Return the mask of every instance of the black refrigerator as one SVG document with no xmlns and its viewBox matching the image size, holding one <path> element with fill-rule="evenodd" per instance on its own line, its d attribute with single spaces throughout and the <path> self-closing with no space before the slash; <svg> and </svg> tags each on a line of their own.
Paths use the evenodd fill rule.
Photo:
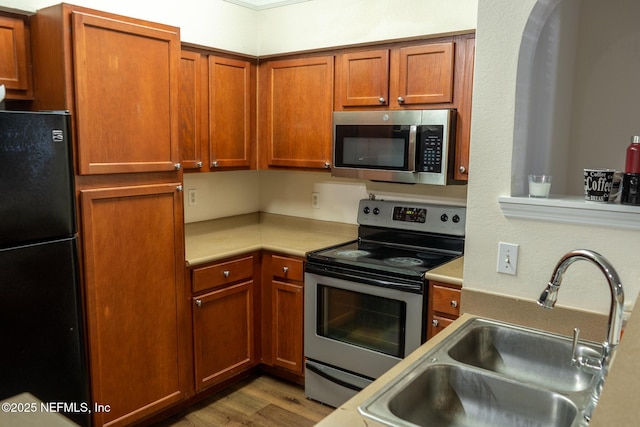
<svg viewBox="0 0 640 427">
<path fill-rule="evenodd" d="M 44 403 L 61 402 L 63 414 L 79 425 L 90 425 L 90 398 L 78 263 L 70 117 L 67 112 L 22 112 L 0 111 L 0 401 L 27 391 Z"/>
</svg>

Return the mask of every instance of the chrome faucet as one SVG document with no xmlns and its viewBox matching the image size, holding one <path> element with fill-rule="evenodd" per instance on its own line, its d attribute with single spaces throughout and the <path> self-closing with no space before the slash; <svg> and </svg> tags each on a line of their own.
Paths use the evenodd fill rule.
<svg viewBox="0 0 640 427">
<path fill-rule="evenodd" d="M 584 412 L 584 418 L 589 421 L 601 394 L 610 365 L 614 358 L 617 347 L 620 341 L 623 321 L 624 299 L 623 287 L 617 273 L 605 257 L 591 250 L 579 249 L 565 254 L 557 264 L 553 272 L 551 279 L 539 298 L 538 303 L 542 307 L 550 309 L 555 305 L 563 276 L 568 267 L 576 261 L 581 260 L 590 261 L 600 269 L 607 279 L 611 294 L 611 302 L 609 314 L 607 339 L 604 343 L 600 360 L 595 361 L 577 356 L 577 347 L 579 330 L 574 328 L 572 363 L 583 369 L 597 372 L 597 382 L 591 396 L 590 401 Z"/>
</svg>

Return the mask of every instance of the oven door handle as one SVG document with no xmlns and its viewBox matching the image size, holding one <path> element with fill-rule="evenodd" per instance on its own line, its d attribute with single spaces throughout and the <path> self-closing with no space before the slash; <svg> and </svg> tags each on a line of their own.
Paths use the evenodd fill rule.
<svg viewBox="0 0 640 427">
<path fill-rule="evenodd" d="M 352 390 L 357 391 L 355 392 L 360 392 L 363 388 L 340 379 L 333 376 L 324 371 L 311 362 L 307 361 L 305 364 L 306 369 L 318 375 L 331 382 Z"/>
</svg>

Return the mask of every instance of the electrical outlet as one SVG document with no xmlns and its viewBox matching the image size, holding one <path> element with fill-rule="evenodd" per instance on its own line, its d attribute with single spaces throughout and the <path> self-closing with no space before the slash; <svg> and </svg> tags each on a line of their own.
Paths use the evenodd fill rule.
<svg viewBox="0 0 640 427">
<path fill-rule="evenodd" d="M 197 204 L 197 190 L 195 189 L 188 189 L 188 206 L 193 206 Z"/>
<path fill-rule="evenodd" d="M 312 199 L 311 204 L 312 202 L 312 208 L 317 209 L 321 208 L 320 207 L 320 194 L 317 192 L 312 192 Z"/>
<path fill-rule="evenodd" d="M 516 275 L 517 271 L 518 249 L 520 245 L 508 243 L 500 242 L 499 243 L 497 266 L 497 272 L 512 275 Z"/>
</svg>

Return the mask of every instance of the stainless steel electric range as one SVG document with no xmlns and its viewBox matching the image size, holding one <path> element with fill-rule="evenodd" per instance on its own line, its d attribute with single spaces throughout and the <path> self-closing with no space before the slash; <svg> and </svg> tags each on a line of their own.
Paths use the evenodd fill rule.
<svg viewBox="0 0 640 427">
<path fill-rule="evenodd" d="M 336 407 L 343 403 L 422 344 L 425 340 L 426 330 L 427 285 L 424 278 L 425 272 L 461 256 L 464 251 L 464 241 L 466 209 L 462 207 L 412 202 L 369 199 L 360 200 L 358 216 L 358 240 L 308 253 L 305 274 L 305 368 L 305 392 L 308 397 Z"/>
</svg>

